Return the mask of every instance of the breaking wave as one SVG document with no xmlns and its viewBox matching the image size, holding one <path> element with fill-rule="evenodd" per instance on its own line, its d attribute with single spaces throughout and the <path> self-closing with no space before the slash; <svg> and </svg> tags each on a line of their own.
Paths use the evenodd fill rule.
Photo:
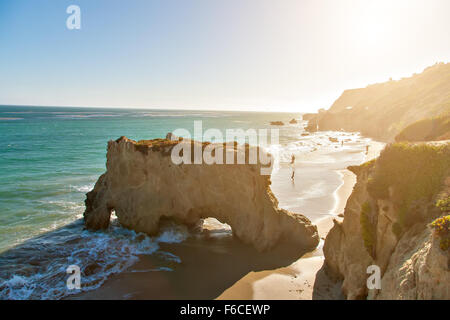
<svg viewBox="0 0 450 320">
<path fill-rule="evenodd" d="M 83 230 L 83 220 L 78 220 L 73 223 L 30 240 L 0 255 L 0 299 L 60 299 L 70 295 L 80 293 L 81 290 L 67 290 L 66 281 L 69 275 L 66 271 L 68 266 L 73 265 L 79 266 L 81 271 L 81 284 L 83 292 L 99 288 L 111 275 L 123 272 L 139 261 L 139 255 L 150 255 L 157 252 L 159 257 L 166 261 L 168 265 L 150 270 L 164 272 L 172 271 L 171 265 L 181 263 L 180 258 L 172 253 L 159 250 L 159 243 L 176 243 L 184 241 L 188 236 L 187 230 L 180 226 L 165 226 L 157 237 L 150 237 L 145 234 L 132 231 L 121 227 L 117 220 L 113 220 L 108 230 L 95 232 Z"/>
</svg>

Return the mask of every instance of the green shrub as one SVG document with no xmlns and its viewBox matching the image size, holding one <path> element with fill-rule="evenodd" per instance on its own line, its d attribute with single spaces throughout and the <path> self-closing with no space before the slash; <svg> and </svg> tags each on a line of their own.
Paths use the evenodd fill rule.
<svg viewBox="0 0 450 320">
<path fill-rule="evenodd" d="M 450 247 L 450 215 L 449 215 L 438 218 L 431 223 L 431 225 L 435 232 L 440 238 L 440 248 L 445 251 L 449 249 Z"/>
<path fill-rule="evenodd" d="M 374 165 L 376 161 L 376 159 L 372 159 L 372 160 L 366 162 L 360 165 L 352 166 L 347 167 L 347 169 L 357 175 L 363 170 L 370 170 Z"/>
<path fill-rule="evenodd" d="M 444 179 L 450 171 L 450 144 L 436 146 L 436 145 L 423 144 L 413 145 L 405 143 L 395 143 L 388 146 L 382 152 L 376 163 L 371 176 L 368 181 L 367 190 L 371 196 L 376 199 L 385 199 L 389 198 L 389 188 L 392 187 L 393 193 L 391 201 L 393 201 L 398 217 L 398 221 L 403 229 L 419 221 L 421 216 L 418 212 L 423 204 L 432 204 L 434 199 L 440 190 Z"/>
<path fill-rule="evenodd" d="M 450 212 L 450 197 L 447 197 L 443 199 L 439 199 L 436 204 L 436 208 L 437 207 L 443 212 Z"/>
<path fill-rule="evenodd" d="M 367 190 L 372 197 L 376 199 L 385 199 L 389 198 L 389 187 L 387 179 L 381 178 L 383 177 L 379 177 L 375 180 L 372 176 L 368 178 L 367 186 Z"/>
<path fill-rule="evenodd" d="M 450 114 L 444 114 L 439 117 L 424 119 L 418 121 L 408 126 L 401 131 L 395 138 L 396 141 L 407 141 L 411 142 L 418 141 L 425 141 L 440 140 L 444 138 L 450 131 Z"/>
<path fill-rule="evenodd" d="M 369 217 L 371 213 L 371 207 L 369 202 L 365 202 L 361 207 L 360 221 L 362 233 L 362 237 L 364 242 L 364 245 L 369 254 L 374 258 L 374 253 L 376 238 L 375 232 L 375 228 L 372 224 Z"/>
</svg>

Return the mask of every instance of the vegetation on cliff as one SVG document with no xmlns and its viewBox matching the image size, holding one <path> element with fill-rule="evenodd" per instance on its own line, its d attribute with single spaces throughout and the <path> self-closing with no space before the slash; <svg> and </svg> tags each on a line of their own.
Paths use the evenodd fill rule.
<svg viewBox="0 0 450 320">
<path fill-rule="evenodd" d="M 450 247 L 450 215 L 448 215 L 435 219 L 431 224 L 435 232 L 440 238 L 440 248 L 445 251 L 449 249 Z"/>
<path fill-rule="evenodd" d="M 448 197 L 440 199 L 436 202 L 436 207 L 437 207 L 443 212 L 450 212 L 450 196 L 448 196 Z"/>
<path fill-rule="evenodd" d="M 432 118 L 420 120 L 408 126 L 399 133 L 395 138 L 396 141 L 405 141 L 412 142 L 423 141 L 427 141 L 446 140 L 450 139 L 450 113 Z"/>
<path fill-rule="evenodd" d="M 365 202 L 361 207 L 360 221 L 362 237 L 364 242 L 364 245 L 370 255 L 375 259 L 374 252 L 375 252 L 376 234 L 375 227 L 371 221 L 370 216 L 372 210 L 371 206 L 369 202 Z"/>
<path fill-rule="evenodd" d="M 326 272 L 334 279 L 342 281 L 342 292 L 349 299 L 448 299 L 449 291 L 448 265 L 450 254 L 450 143 L 440 142 L 430 143 L 394 143 L 387 146 L 378 159 L 367 162 L 359 166 L 352 166 L 348 168 L 357 175 L 357 181 L 352 193 L 347 202 L 343 222 L 336 221 L 326 237 L 323 249 L 325 258 Z M 368 290 L 367 285 L 367 267 L 374 264 L 380 267 L 381 275 L 381 290 Z"/>
<path fill-rule="evenodd" d="M 431 223 L 431 225 L 434 229 L 436 233 L 440 238 L 440 247 L 443 251 L 450 249 L 450 213 L 450 200 L 450 196 L 447 195 L 447 197 L 440 199 L 436 202 L 436 207 L 440 209 L 443 213 L 448 215 L 438 218 Z"/>
<path fill-rule="evenodd" d="M 450 144 L 442 145 L 420 144 L 395 143 L 388 146 L 380 155 L 373 168 L 368 181 L 367 190 L 373 199 L 392 199 L 397 215 L 398 222 L 396 234 L 401 233 L 401 229 L 406 229 L 419 221 L 425 221 L 440 214 L 434 204 L 442 187 L 443 180 L 450 172 Z"/>
</svg>

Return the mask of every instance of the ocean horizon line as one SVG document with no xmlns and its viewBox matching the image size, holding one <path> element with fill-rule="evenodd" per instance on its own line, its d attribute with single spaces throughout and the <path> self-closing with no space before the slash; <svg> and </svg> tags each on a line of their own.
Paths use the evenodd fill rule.
<svg viewBox="0 0 450 320">
<path fill-rule="evenodd" d="M 245 110 L 223 109 L 199 109 L 177 108 L 141 107 L 129 106 L 131 107 L 115 106 L 73 106 L 39 105 L 32 105 L 6 104 L 0 103 L 0 107 L 19 107 L 42 108 L 72 108 L 95 109 L 106 109 L 129 110 L 133 110 L 166 111 L 193 111 L 216 112 L 224 112 L 247 113 L 280 113 L 289 114 L 298 113 L 298 114 L 315 113 L 319 111 L 317 110 L 312 112 L 300 111 L 287 111 L 279 110 L 275 111 L 271 110 Z"/>
</svg>

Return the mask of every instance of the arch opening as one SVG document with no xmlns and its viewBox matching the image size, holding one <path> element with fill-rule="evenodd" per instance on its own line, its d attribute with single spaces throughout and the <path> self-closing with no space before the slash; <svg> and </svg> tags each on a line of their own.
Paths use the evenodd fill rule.
<svg viewBox="0 0 450 320">
<path fill-rule="evenodd" d="M 233 231 L 230 225 L 226 223 L 224 223 L 217 219 L 212 217 L 209 217 L 202 219 L 198 222 L 197 226 L 197 230 L 202 234 L 207 235 L 205 236 L 216 238 L 229 237 L 233 236 Z"/>
</svg>

